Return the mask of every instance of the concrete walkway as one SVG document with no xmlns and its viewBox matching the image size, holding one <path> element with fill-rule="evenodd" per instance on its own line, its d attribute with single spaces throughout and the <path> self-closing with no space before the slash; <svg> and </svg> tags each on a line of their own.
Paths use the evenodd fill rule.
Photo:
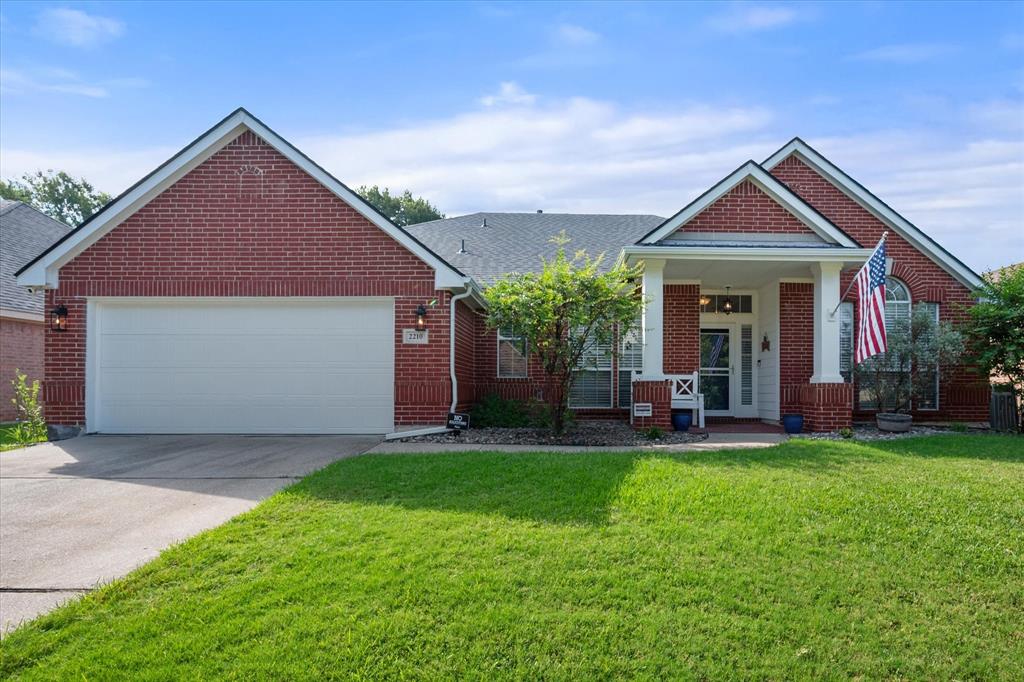
<svg viewBox="0 0 1024 682">
<path fill-rule="evenodd" d="M 55 443 L 48 443 L 0 454 L 0 633 L 98 585 L 128 573 L 170 545 L 227 521 L 295 480 L 338 459 L 359 454 L 377 444 L 380 438 L 348 436 L 88 436 Z"/>
<path fill-rule="evenodd" d="M 669 444 L 656 444 L 640 446 L 588 446 L 556 445 L 499 445 L 448 443 L 402 442 L 386 441 L 369 450 L 367 454 L 426 453 L 479 451 L 518 452 L 608 452 L 639 451 L 666 452 L 689 452 L 728 449 L 755 448 L 769 447 L 785 441 L 789 436 L 773 433 L 711 433 L 706 440 L 693 443 Z"/>
</svg>

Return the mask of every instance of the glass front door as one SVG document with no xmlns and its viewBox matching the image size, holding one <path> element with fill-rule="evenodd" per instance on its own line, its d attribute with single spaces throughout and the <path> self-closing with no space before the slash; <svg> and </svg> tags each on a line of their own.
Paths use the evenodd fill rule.
<svg viewBox="0 0 1024 682">
<path fill-rule="evenodd" d="M 731 404 L 731 329 L 727 327 L 709 327 L 700 329 L 700 382 L 699 389 L 704 395 L 705 410 L 712 412 L 729 412 Z"/>
</svg>

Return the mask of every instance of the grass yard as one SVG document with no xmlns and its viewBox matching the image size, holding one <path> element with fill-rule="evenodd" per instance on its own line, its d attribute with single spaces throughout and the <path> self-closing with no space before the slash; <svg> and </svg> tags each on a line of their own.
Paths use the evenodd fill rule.
<svg viewBox="0 0 1024 682">
<path fill-rule="evenodd" d="M 684 454 L 462 454 L 359 457 L 334 464 L 225 525 L 173 548 L 139 571 L 10 634 L 0 645 L 0 677 L 104 679 L 109 678 L 491 678 L 554 679 L 630 677 L 814 679 L 1019 679 L 1024 668 L 1024 440 L 1009 436 L 950 436 L 873 443 L 793 441 L 772 449 Z"/>
</svg>

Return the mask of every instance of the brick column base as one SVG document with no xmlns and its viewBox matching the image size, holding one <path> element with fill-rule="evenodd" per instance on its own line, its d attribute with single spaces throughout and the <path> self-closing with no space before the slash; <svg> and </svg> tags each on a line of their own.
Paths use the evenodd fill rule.
<svg viewBox="0 0 1024 682">
<path fill-rule="evenodd" d="M 806 430 L 814 432 L 828 432 L 852 426 L 853 398 L 853 385 L 848 383 L 812 383 L 802 385 L 800 393 L 800 402 Z"/>
<path fill-rule="evenodd" d="M 650 381 L 633 381 L 633 404 L 640 403 L 652 403 L 652 417 L 633 417 L 632 422 L 633 427 L 638 430 L 653 427 L 658 427 L 667 431 L 672 428 L 671 419 L 671 380 L 654 380 Z"/>
</svg>

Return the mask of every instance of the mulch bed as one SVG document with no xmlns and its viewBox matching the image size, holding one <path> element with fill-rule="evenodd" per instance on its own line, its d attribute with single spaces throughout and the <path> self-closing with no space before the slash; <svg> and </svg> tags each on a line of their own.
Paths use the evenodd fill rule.
<svg viewBox="0 0 1024 682">
<path fill-rule="evenodd" d="M 943 434 L 958 433 L 951 428 L 938 426 L 921 426 L 913 425 L 909 431 L 904 433 L 883 432 L 873 425 L 854 425 L 853 430 L 853 436 L 845 439 L 839 432 L 811 433 L 796 434 L 792 437 L 813 440 L 858 440 L 865 441 L 888 440 L 895 440 L 903 438 Z M 988 429 L 970 429 L 961 433 L 989 433 Z"/>
<path fill-rule="evenodd" d="M 644 434 L 633 429 L 628 423 L 617 421 L 580 421 L 568 428 L 565 433 L 556 438 L 549 429 L 531 428 L 474 428 L 461 432 L 452 432 L 399 439 L 400 442 L 451 443 L 490 445 L 559 445 L 628 447 L 699 442 L 707 438 L 705 433 L 667 431 L 658 439 L 649 439 Z"/>
</svg>

